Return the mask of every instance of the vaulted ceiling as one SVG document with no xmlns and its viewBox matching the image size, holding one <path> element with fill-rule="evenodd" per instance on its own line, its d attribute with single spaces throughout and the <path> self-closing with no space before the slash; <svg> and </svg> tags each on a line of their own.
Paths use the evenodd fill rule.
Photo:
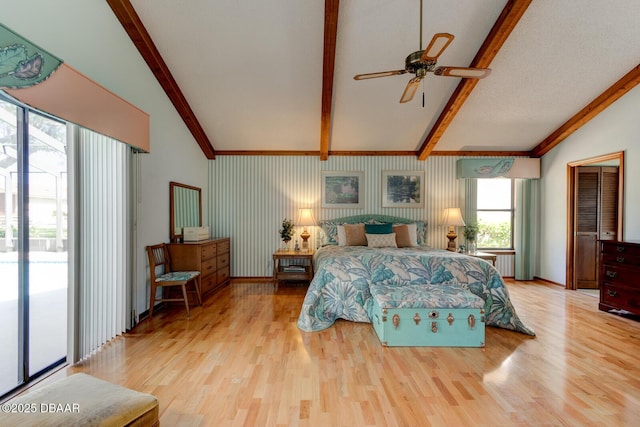
<svg viewBox="0 0 640 427">
<path fill-rule="evenodd" d="M 446 1 L 424 0 L 420 29 L 420 0 L 277 0 L 273 1 L 199 0 L 106 0 L 159 81 L 208 159 L 221 155 L 256 154 L 308 154 L 324 159 L 332 155 L 357 154 L 415 154 L 420 160 L 436 154 L 481 155 L 513 154 L 541 156 L 640 82 L 640 3 L 636 0 L 565 0 L 561 2 L 537 0 L 464 0 Z M 438 59 L 438 65 L 491 68 L 491 74 L 483 80 L 427 75 L 411 103 L 398 103 L 411 74 L 356 81 L 355 74 L 404 69 L 407 55 L 425 48 L 435 33 L 451 33 L 456 37 Z"/>
</svg>

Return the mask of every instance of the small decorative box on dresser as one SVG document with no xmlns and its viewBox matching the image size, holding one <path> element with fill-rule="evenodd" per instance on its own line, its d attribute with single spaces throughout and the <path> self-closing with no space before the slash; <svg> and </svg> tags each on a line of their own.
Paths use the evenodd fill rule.
<svg viewBox="0 0 640 427">
<path fill-rule="evenodd" d="M 195 242 L 175 243 L 169 244 L 169 249 L 171 260 L 171 266 L 172 270 L 180 270 L 201 271 L 201 293 L 203 301 L 216 290 L 227 284 L 230 278 L 230 238 L 219 238 L 221 239 L 207 240 Z"/>
<path fill-rule="evenodd" d="M 634 242 L 608 241 L 601 241 L 600 266 L 601 266 L 599 282 L 600 290 L 600 298 L 599 309 L 605 311 L 627 312 L 636 315 L 640 315 L 640 243 Z"/>
</svg>

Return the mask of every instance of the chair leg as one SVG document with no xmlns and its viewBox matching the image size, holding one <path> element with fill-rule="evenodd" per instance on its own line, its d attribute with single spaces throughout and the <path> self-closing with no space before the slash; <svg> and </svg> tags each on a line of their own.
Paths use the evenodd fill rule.
<svg viewBox="0 0 640 427">
<path fill-rule="evenodd" d="M 155 283 L 151 283 L 150 296 L 149 319 L 153 318 L 152 317 L 155 301 L 156 290 L 157 288 Z"/>
<path fill-rule="evenodd" d="M 186 289 L 186 285 L 184 282 L 181 286 L 183 296 L 185 304 L 187 315 L 187 317 L 191 317 L 190 316 L 187 293 Z"/>
<path fill-rule="evenodd" d="M 201 279 L 199 275 L 194 282 L 198 303 L 201 307 L 202 306 L 201 291 L 200 292 L 201 286 Z"/>
</svg>

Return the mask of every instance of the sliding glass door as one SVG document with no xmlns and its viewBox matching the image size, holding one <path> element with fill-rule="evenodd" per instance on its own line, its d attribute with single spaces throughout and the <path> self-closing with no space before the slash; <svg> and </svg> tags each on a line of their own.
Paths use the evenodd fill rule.
<svg viewBox="0 0 640 427">
<path fill-rule="evenodd" d="M 67 302 L 68 268 L 67 233 L 67 171 L 66 124 L 0 98 L 0 317 L 3 327 L 0 333 L 1 347 L 0 396 L 66 359 L 67 343 Z"/>
<path fill-rule="evenodd" d="M 0 359 L 0 394 L 4 393 L 20 383 L 18 370 L 21 348 L 19 344 L 22 334 L 20 330 L 22 324 L 21 319 L 23 304 L 19 303 L 19 276 L 17 242 L 17 172 L 17 118 L 18 110 L 16 106 L 0 100 L 0 255 L 0 322 L 3 326 L 0 330 Z M 25 295 L 20 295 L 23 303 Z"/>
</svg>

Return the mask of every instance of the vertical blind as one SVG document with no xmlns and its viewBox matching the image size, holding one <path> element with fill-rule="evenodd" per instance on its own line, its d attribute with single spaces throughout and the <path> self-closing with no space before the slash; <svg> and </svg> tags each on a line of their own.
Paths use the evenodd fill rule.
<svg viewBox="0 0 640 427">
<path fill-rule="evenodd" d="M 130 284 L 132 254 L 131 245 L 131 202 L 129 196 L 131 177 L 131 149 L 127 145 L 81 127 L 75 134 L 78 135 L 75 156 L 76 207 L 77 211 L 75 261 L 76 267 L 74 288 L 76 341 L 71 355 L 73 362 L 89 356 L 103 344 L 125 331 L 129 323 L 130 309 Z"/>
</svg>

